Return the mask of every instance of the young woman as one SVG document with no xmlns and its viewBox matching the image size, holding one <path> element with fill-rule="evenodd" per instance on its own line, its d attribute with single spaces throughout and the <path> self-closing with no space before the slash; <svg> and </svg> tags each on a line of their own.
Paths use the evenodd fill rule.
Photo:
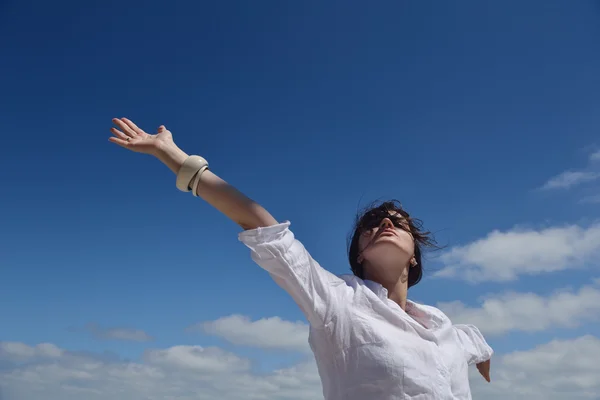
<svg viewBox="0 0 600 400">
<path fill-rule="evenodd" d="M 322 382 L 324 397 L 328 400 L 375 400 L 410 399 L 430 400 L 471 399 L 467 365 L 476 364 L 481 374 L 489 382 L 490 359 L 493 352 L 477 328 L 470 325 L 455 325 L 438 309 L 412 302 L 407 299 L 408 288 L 417 283 L 422 276 L 421 247 L 433 243 L 418 221 L 410 217 L 397 202 L 387 202 L 368 210 L 358 218 L 349 249 L 349 261 L 354 274 L 337 277 L 321 267 L 291 232 L 289 222 L 279 223 L 263 208 L 210 171 L 206 160 L 198 156 L 189 156 L 175 145 L 170 131 L 161 125 L 156 134 L 148 134 L 126 118 L 113 120 L 111 141 L 132 151 L 156 156 L 177 175 L 176 187 L 202 198 L 245 229 L 238 237 L 251 251 L 252 259 L 269 273 L 276 282 L 293 297 L 310 323 L 309 342 L 314 353 Z"/>
</svg>

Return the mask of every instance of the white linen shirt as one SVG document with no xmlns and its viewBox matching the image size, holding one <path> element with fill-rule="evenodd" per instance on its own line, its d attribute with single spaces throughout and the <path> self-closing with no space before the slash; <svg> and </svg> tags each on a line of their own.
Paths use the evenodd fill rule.
<svg viewBox="0 0 600 400">
<path fill-rule="evenodd" d="M 336 276 L 321 267 L 310 255 L 289 229 L 290 223 L 286 223 L 241 232 L 238 239 L 251 249 L 252 259 L 269 273 L 276 282 L 293 297 L 310 323 L 309 343 L 314 353 L 326 400 L 462 400 L 471 399 L 467 366 L 490 359 L 493 351 L 476 327 L 469 325 L 453 325 L 447 316 L 438 309 L 408 301 L 405 311 L 396 303 L 387 298 L 387 290 L 377 283 L 350 275 Z"/>
</svg>

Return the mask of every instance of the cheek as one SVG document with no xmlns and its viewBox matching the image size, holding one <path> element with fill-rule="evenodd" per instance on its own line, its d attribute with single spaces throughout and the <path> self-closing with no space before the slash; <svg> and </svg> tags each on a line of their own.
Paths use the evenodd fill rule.
<svg viewBox="0 0 600 400">
<path fill-rule="evenodd" d="M 370 241 L 370 236 L 366 235 L 362 235 L 359 237 L 358 244 L 359 253 L 361 253 L 366 246 L 367 246 Z"/>
<path fill-rule="evenodd" d="M 414 239 L 411 233 L 410 233 L 406 231 L 402 231 L 400 232 L 399 233 L 399 241 L 401 244 L 402 248 L 403 248 L 411 252 L 415 251 L 414 250 Z"/>
</svg>

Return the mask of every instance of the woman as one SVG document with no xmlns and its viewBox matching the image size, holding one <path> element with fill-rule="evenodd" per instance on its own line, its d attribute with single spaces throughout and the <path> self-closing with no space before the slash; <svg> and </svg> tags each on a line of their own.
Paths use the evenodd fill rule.
<svg viewBox="0 0 600 400">
<path fill-rule="evenodd" d="M 433 244 L 426 231 L 395 202 L 387 202 L 368 210 L 359 218 L 350 244 L 349 259 L 354 275 L 335 276 L 324 269 L 314 260 L 290 230 L 290 222 L 279 223 L 263 208 L 210 171 L 206 160 L 198 156 L 189 156 L 175 145 L 170 131 L 161 125 L 156 135 L 147 134 L 127 118 L 113 120 L 111 141 L 130 150 L 155 156 L 177 174 L 176 187 L 202 198 L 245 229 L 238 237 L 250 249 L 253 260 L 270 273 L 274 280 L 293 297 L 310 323 L 309 341 L 317 362 L 325 399 L 355 400 L 430 399 L 471 399 L 467 365 L 476 363 L 480 372 L 488 382 L 491 350 L 476 327 L 469 325 L 455 325 L 438 309 L 407 300 L 407 289 L 421 279 L 421 246 Z"/>
</svg>

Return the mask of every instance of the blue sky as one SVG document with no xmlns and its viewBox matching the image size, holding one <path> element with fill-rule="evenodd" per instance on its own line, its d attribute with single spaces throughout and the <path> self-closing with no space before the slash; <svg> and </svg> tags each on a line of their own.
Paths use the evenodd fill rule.
<svg viewBox="0 0 600 400">
<path fill-rule="evenodd" d="M 265 349 L 265 343 L 228 336 L 229 326 L 245 327 L 251 332 L 304 329 L 302 313 L 249 257 L 248 251 L 237 239 L 238 228 L 201 201 L 177 191 L 173 174 L 153 158 L 128 152 L 107 142 L 112 117 L 128 117 L 150 132 L 165 123 L 182 149 L 207 157 L 213 171 L 268 208 L 278 220 L 291 220 L 293 231 L 323 266 L 336 273 L 347 273 L 346 241 L 357 207 L 376 199 L 397 198 L 448 248 L 430 256 L 426 277 L 409 295 L 416 300 L 446 307 L 452 317 L 501 322 L 487 336 L 499 356 L 499 384 L 481 389 L 491 398 L 514 384 L 509 375 L 512 360 L 551 343 L 598 348 L 597 271 L 600 155 L 598 137 L 600 93 L 600 6 L 598 2 L 531 1 L 379 2 L 373 6 L 357 1 L 167 2 L 8 2 L 0 3 L 0 92 L 1 155 L 0 304 L 0 387 L 15 398 L 33 398 L 23 380 L 14 380 L 16 344 L 27 350 L 48 342 L 66 354 L 110 354 L 114 364 L 155 365 L 158 355 L 180 346 L 214 348 L 251 361 L 248 376 L 303 364 L 305 355 L 290 343 Z M 523 300 L 500 317 L 484 299 L 496 299 L 509 292 L 509 298 Z M 559 313 L 524 330 L 541 303 L 545 314 Z M 572 309 L 556 311 L 553 300 L 572 303 Z M 570 398 L 589 398 L 581 387 L 574 387 Z M 56 384 L 56 397 L 66 399 L 68 390 Z M 185 329 L 199 322 L 204 327 L 191 332 Z M 525 370 L 538 383 L 546 378 Z M 25 365 L 49 365 L 35 358 Z M 515 273 L 500 276 L 504 266 Z M 567 300 L 555 291 L 566 290 Z"/>
</svg>

